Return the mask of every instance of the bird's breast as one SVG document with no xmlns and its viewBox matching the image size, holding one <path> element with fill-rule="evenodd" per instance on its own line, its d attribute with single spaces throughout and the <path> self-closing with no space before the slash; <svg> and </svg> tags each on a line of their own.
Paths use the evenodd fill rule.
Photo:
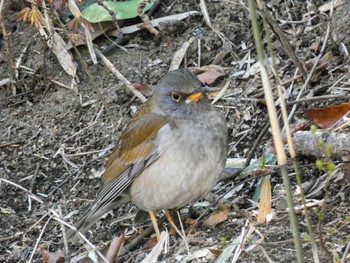
<svg viewBox="0 0 350 263">
<path fill-rule="evenodd" d="M 156 141 L 160 157 L 149 166 L 135 179 L 130 188 L 130 195 L 133 203 L 138 207 L 146 211 L 177 208 L 183 206 L 204 196 L 213 188 L 223 171 L 226 160 L 226 156 L 227 152 L 226 147 L 226 123 L 221 115 L 217 116 L 215 111 L 213 116 L 207 116 L 210 118 L 197 121 L 184 121 L 172 126 L 166 125 L 160 129 Z"/>
</svg>

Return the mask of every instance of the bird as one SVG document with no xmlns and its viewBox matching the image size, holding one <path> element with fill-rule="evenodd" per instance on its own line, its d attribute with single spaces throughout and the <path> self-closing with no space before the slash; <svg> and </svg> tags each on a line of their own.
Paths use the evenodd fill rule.
<svg viewBox="0 0 350 263">
<path fill-rule="evenodd" d="M 209 101 L 207 94 L 210 90 L 199 81 L 197 77 L 189 70 L 185 68 L 170 71 L 163 77 L 155 88 L 153 95 L 145 102 L 130 120 L 121 134 L 111 155 L 106 164 L 106 168 L 101 178 L 101 187 L 92 205 L 74 226 L 82 234 L 86 233 L 104 214 L 125 204 L 131 202 L 142 211 L 149 212 L 153 225 L 158 236 L 159 232 L 155 219 L 155 213 L 162 210 L 177 209 L 182 207 L 205 196 L 215 186 L 225 167 L 227 156 L 227 124 L 224 114 Z M 79 236 L 75 230 L 71 230 L 67 235 L 74 243 L 79 242 Z"/>
</svg>

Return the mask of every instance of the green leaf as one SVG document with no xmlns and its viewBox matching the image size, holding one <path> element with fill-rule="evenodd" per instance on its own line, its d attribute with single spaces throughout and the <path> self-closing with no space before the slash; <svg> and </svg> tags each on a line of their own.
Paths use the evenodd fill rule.
<svg viewBox="0 0 350 263">
<path fill-rule="evenodd" d="M 261 158 L 260 164 L 260 168 L 265 168 L 266 162 L 266 157 L 264 153 Z"/>
<path fill-rule="evenodd" d="M 335 164 L 333 163 L 328 163 L 327 166 L 327 171 L 332 172 L 334 172 L 336 168 Z"/>
<path fill-rule="evenodd" d="M 140 0 L 132 0 L 123 2 L 106 1 L 102 1 L 106 6 L 115 13 L 117 20 L 130 19 L 138 16 L 137 9 L 138 4 Z M 108 21 L 112 21 L 112 17 L 104 7 L 99 5 L 98 3 L 94 3 L 82 10 L 82 14 L 85 19 L 90 22 L 93 23 Z M 151 8 L 155 1 L 156 0 L 152 0 L 148 3 L 147 3 L 143 11 L 145 12 Z"/>
<path fill-rule="evenodd" d="M 305 233 L 304 236 L 304 241 L 310 241 L 311 239 L 309 234 L 307 233 Z"/>
<path fill-rule="evenodd" d="M 329 156 L 333 155 L 332 154 L 332 145 L 331 144 L 327 144 L 326 149 L 326 154 Z"/>
<path fill-rule="evenodd" d="M 311 125 L 310 129 L 312 134 L 315 135 L 317 130 L 317 127 L 315 125 Z"/>
<path fill-rule="evenodd" d="M 318 159 L 317 159 L 315 163 L 316 167 L 320 170 L 324 169 L 323 168 L 323 164 L 322 160 Z"/>
<path fill-rule="evenodd" d="M 323 150 L 324 148 L 324 141 L 320 140 L 319 139 L 318 144 L 320 149 Z"/>
</svg>

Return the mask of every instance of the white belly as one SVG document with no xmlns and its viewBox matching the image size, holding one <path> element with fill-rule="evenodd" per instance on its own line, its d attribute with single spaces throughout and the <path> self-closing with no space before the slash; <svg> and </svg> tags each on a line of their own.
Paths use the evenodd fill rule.
<svg viewBox="0 0 350 263">
<path fill-rule="evenodd" d="M 222 149 L 226 142 L 226 128 L 216 124 L 212 127 L 206 126 L 206 123 L 197 124 L 197 129 L 190 129 L 195 132 L 189 133 L 186 124 L 172 130 L 168 124 L 160 130 L 159 153 L 159 158 L 147 168 L 135 179 L 130 188 L 130 195 L 133 203 L 139 208 L 146 211 L 154 210 L 169 209 L 181 207 L 206 195 L 215 185 L 223 171 L 226 159 L 226 149 Z M 220 136 L 208 136 L 208 129 L 215 129 L 221 133 Z M 188 143 L 189 139 L 188 136 L 191 136 L 191 144 Z"/>
</svg>

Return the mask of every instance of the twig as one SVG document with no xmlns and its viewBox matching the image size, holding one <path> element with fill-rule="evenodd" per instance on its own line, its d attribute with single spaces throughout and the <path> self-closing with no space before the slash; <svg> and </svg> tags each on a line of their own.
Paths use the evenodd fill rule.
<svg viewBox="0 0 350 263">
<path fill-rule="evenodd" d="M 41 199 L 36 196 L 23 187 L 6 179 L 4 178 L 0 178 L 0 181 L 2 181 L 6 183 L 10 184 L 19 188 L 24 191 L 29 195 L 35 200 L 42 204 L 44 203 Z"/>
<path fill-rule="evenodd" d="M 145 28 L 146 29 L 151 33 L 155 35 L 156 37 L 159 36 L 159 31 L 155 29 L 151 23 L 150 22 L 148 15 L 143 12 L 143 10 L 146 5 L 148 1 L 149 0 L 140 0 L 140 1 L 137 7 L 137 11 L 140 18 L 143 22 L 143 23 L 141 26 L 141 28 Z"/>
<path fill-rule="evenodd" d="M 341 260 L 342 263 L 345 263 L 346 261 L 347 255 L 349 254 L 350 250 L 350 241 L 349 241 L 345 250 L 343 256 Z"/>
<path fill-rule="evenodd" d="M 123 35 L 119 25 L 116 17 L 116 13 L 105 5 L 105 3 L 101 0 L 97 0 L 97 3 L 105 9 L 109 14 L 110 16 L 111 14 L 113 24 L 114 24 L 118 32 L 118 39 L 123 37 Z"/>
<path fill-rule="evenodd" d="M 298 104 L 306 102 L 310 102 L 323 100 L 336 99 L 342 98 L 346 99 L 350 98 L 350 95 L 326 95 L 322 96 L 317 96 L 308 98 L 298 99 L 294 101 L 291 101 L 287 102 L 287 105 L 291 105 Z"/>
<path fill-rule="evenodd" d="M 102 59 L 102 60 L 105 64 L 120 81 L 122 81 L 125 86 L 137 97 L 143 102 L 144 102 L 147 100 L 142 94 L 142 93 L 137 90 L 114 66 L 102 53 L 99 49 L 95 48 L 95 51 L 98 57 Z"/>
<path fill-rule="evenodd" d="M 29 44 L 25 46 L 20 55 L 16 63 L 15 68 L 15 78 L 18 79 L 19 75 L 18 68 L 19 68 L 22 61 L 24 55 L 27 51 L 28 47 L 31 43 L 29 43 Z"/>
<path fill-rule="evenodd" d="M 60 222 L 63 238 L 64 247 L 66 259 L 66 262 L 70 262 L 70 258 L 66 258 L 71 256 L 70 255 L 69 250 L 67 237 L 66 232 L 66 231 L 64 226 L 65 225 Z M 58 205 L 58 210 L 59 216 L 63 218 L 62 208 L 61 205 Z"/>
<path fill-rule="evenodd" d="M 18 232 L 20 233 L 17 233 L 11 236 L 5 237 L 0 238 L 0 243 L 3 242 L 10 240 L 15 239 L 21 238 L 23 234 L 23 232 Z"/>
<path fill-rule="evenodd" d="M 32 193 L 34 189 L 35 185 L 35 182 L 38 172 L 40 166 L 38 162 L 36 165 L 36 168 L 30 184 L 29 192 Z M 28 211 L 31 211 L 31 196 L 28 196 Z"/>
<path fill-rule="evenodd" d="M 246 163 L 245 161 L 244 167 L 250 166 L 249 165 L 253 156 L 255 152 L 255 151 L 260 144 L 263 138 L 266 134 L 270 126 L 270 124 L 271 123 L 267 122 L 258 137 L 255 141 L 253 145 L 253 146 L 249 152 L 247 156 Z"/>
<path fill-rule="evenodd" d="M 0 148 L 14 147 L 18 147 L 22 144 L 24 143 L 22 142 L 10 142 L 6 143 L 0 144 Z"/>
<path fill-rule="evenodd" d="M 99 156 L 99 157 L 93 159 L 89 161 L 81 166 L 77 167 L 77 169 L 66 177 L 58 186 L 54 186 L 52 190 L 48 193 L 48 196 L 52 196 L 53 194 L 70 180 L 70 178 L 76 175 L 79 175 L 82 171 L 83 173 L 83 169 L 88 166 L 88 165 L 101 158 L 103 156 Z"/>
<path fill-rule="evenodd" d="M 150 226 L 135 238 L 127 245 L 122 248 L 119 255 L 118 259 L 124 258 L 125 255 L 139 244 L 141 243 L 142 239 L 148 236 L 154 232 L 154 230 L 153 226 Z M 161 218 L 157 220 L 157 221 L 159 225 L 164 223 L 166 221 L 166 217 L 165 216 Z"/>
<path fill-rule="evenodd" d="M 165 11 L 165 14 L 169 14 L 172 9 L 179 0 L 174 0 L 171 2 L 170 3 Z"/>
<path fill-rule="evenodd" d="M 158 8 L 161 2 L 161 0 L 156 0 L 153 4 L 151 8 L 150 8 L 148 12 L 148 16 L 152 16 Z M 178 1 L 176 0 L 172 2 L 176 3 Z"/>
<path fill-rule="evenodd" d="M 305 80 L 307 79 L 307 74 L 304 69 L 302 65 L 296 55 L 293 49 L 285 35 L 270 13 L 266 10 L 262 9 L 258 10 L 265 16 L 272 30 L 283 46 L 286 53 L 293 62 L 300 72 Z"/>
<path fill-rule="evenodd" d="M 319 243 L 322 249 L 330 261 L 328 262 L 332 262 L 333 258 L 332 254 L 330 252 L 327 248 L 325 242 L 324 237 L 322 233 L 324 229 L 323 227 L 324 219 L 325 211 L 326 213 L 327 200 L 329 200 L 330 194 L 330 188 L 329 190 L 331 178 L 333 173 L 332 172 L 328 172 L 328 177 L 325 182 L 326 186 L 322 189 L 325 191 L 324 198 L 324 202 L 323 202 L 320 210 L 317 214 L 318 218 L 317 228 L 319 236 Z M 332 4 L 333 6 L 333 2 L 332 0 Z"/>
<path fill-rule="evenodd" d="M 326 32 L 322 46 L 318 56 L 316 59 L 314 64 L 306 79 L 304 84 L 300 90 L 300 91 L 296 99 L 297 100 L 299 100 L 302 96 L 306 88 L 307 87 L 308 87 L 315 70 L 317 68 L 318 64 L 323 56 L 323 55 L 325 51 L 330 34 L 331 28 L 331 19 L 333 15 L 334 5 L 334 0 L 332 0 L 331 8 L 330 13 L 330 18 L 328 23 Z M 294 105 L 290 112 L 289 116 L 288 117 L 289 120 L 293 117 L 297 107 L 298 106 Z"/>
<path fill-rule="evenodd" d="M 89 70 L 86 62 L 76 46 L 73 46 L 74 49 L 78 57 L 78 58 L 82 65 L 84 70 L 88 77 L 90 82 L 95 90 L 100 101 L 105 108 L 107 112 L 108 117 L 109 117 L 113 127 L 117 127 L 116 126 L 113 115 L 104 98 L 94 78 Z M 61 27 L 68 38 L 72 41 L 70 37 L 70 35 L 63 24 L 59 19 L 58 15 L 56 13 L 56 18 L 57 18 Z"/>
<path fill-rule="evenodd" d="M 225 57 L 228 54 L 232 51 L 232 46 L 229 42 L 225 40 L 223 43 L 222 47 L 219 53 L 217 54 L 216 55 L 212 63 L 210 64 L 213 64 L 218 65 Z"/>
<path fill-rule="evenodd" d="M 203 33 L 201 29 L 197 29 L 196 32 L 197 40 L 197 44 L 198 56 L 197 67 L 201 67 L 201 40 L 203 36 Z M 214 105 L 214 102 L 213 103 Z"/>
<path fill-rule="evenodd" d="M 41 239 L 48 224 L 51 220 L 53 216 L 51 215 L 47 221 L 46 222 L 44 226 L 43 226 L 38 238 L 37 239 L 37 240 L 33 249 L 33 251 L 29 259 L 28 263 L 31 263 L 33 259 L 35 253 L 39 245 Z"/>
<path fill-rule="evenodd" d="M 104 262 L 109 263 L 109 262 L 101 252 L 101 251 L 94 246 L 85 236 L 78 231 L 75 227 L 61 219 L 61 218 L 55 211 L 51 209 L 50 212 L 53 214 L 51 215 L 52 219 L 53 219 L 75 231 L 76 231 L 77 235 L 85 242 L 94 250 L 94 252 L 100 256 Z"/>
</svg>

